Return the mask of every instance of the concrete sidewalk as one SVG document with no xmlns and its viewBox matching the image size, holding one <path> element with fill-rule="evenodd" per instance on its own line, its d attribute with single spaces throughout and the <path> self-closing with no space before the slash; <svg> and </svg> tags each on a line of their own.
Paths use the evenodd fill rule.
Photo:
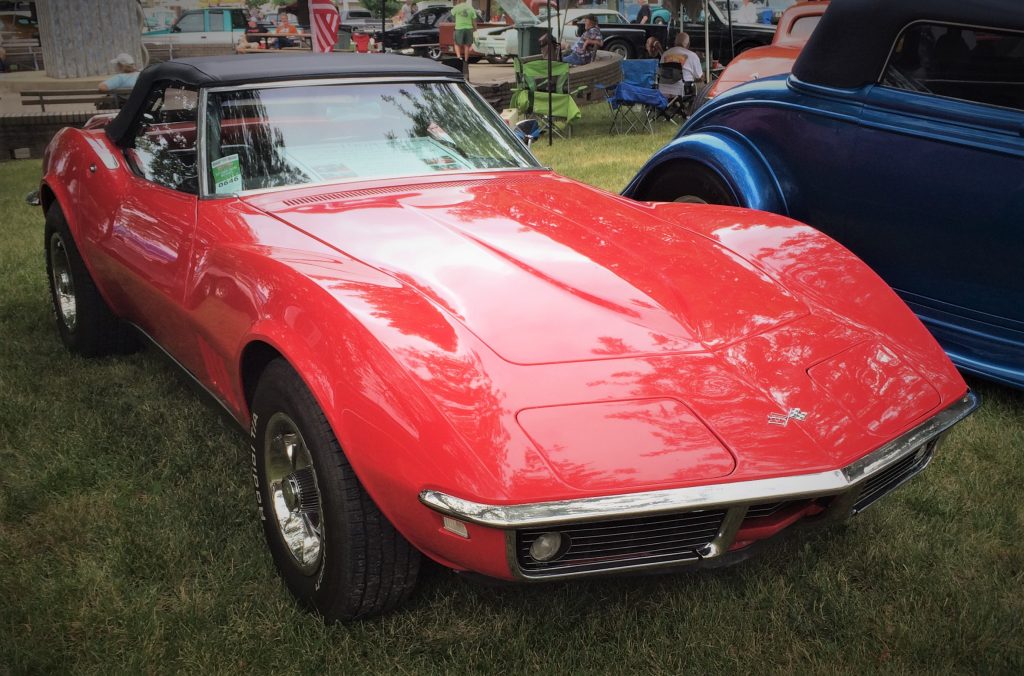
<svg viewBox="0 0 1024 676">
<path fill-rule="evenodd" d="M 94 89 L 111 75 L 63 79 L 49 78 L 44 71 L 18 71 L 11 73 L 0 74 L 0 113 L 38 112 L 39 106 L 30 106 L 22 107 L 19 92 L 32 90 Z M 475 85 L 492 85 L 515 81 L 511 63 L 498 65 L 482 62 L 469 65 L 469 82 Z M 86 104 L 63 104 L 55 105 L 47 104 L 47 110 L 64 111 L 79 111 L 92 109 Z"/>
</svg>

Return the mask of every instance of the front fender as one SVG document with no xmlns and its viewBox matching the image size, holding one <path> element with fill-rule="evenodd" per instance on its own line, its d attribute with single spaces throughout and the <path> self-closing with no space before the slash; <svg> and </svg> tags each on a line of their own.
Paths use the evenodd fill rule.
<svg viewBox="0 0 1024 676">
<path fill-rule="evenodd" d="M 678 137 L 656 153 L 641 169 L 622 192 L 623 196 L 642 201 L 648 199 L 646 193 L 652 179 L 684 162 L 698 164 L 716 174 L 732 191 L 740 206 L 788 215 L 788 208 L 779 181 L 764 156 L 742 135 L 728 128 L 716 127 Z"/>
</svg>

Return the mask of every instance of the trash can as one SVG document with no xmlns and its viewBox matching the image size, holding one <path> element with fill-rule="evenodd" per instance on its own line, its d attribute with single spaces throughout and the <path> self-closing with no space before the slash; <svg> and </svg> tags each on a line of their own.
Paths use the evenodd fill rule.
<svg viewBox="0 0 1024 676">
<path fill-rule="evenodd" d="M 352 46 L 352 33 L 343 30 L 338 32 L 338 38 L 336 46 L 336 50 L 349 50 Z"/>
<path fill-rule="evenodd" d="M 352 33 L 352 42 L 354 42 L 357 53 L 367 53 L 369 50 L 370 35 L 366 33 Z"/>
<path fill-rule="evenodd" d="M 520 58 L 531 56 L 539 55 L 541 52 L 539 41 L 541 36 L 547 32 L 546 26 L 536 25 L 517 25 L 518 37 L 519 42 L 518 49 L 518 54 Z"/>
</svg>

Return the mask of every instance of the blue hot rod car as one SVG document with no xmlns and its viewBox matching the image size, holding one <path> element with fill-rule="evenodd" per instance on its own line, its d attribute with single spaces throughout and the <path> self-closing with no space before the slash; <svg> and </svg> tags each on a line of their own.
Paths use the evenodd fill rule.
<svg viewBox="0 0 1024 676">
<path fill-rule="evenodd" d="M 672 142 L 656 153 L 630 182 L 623 194 L 639 200 L 708 202 L 739 205 L 784 214 L 813 225 L 840 241 L 879 272 L 928 326 L 960 369 L 1024 389 L 1024 6 L 1020 0 L 834 0 L 789 74 L 765 79 L 734 88 L 697 111 Z"/>
</svg>

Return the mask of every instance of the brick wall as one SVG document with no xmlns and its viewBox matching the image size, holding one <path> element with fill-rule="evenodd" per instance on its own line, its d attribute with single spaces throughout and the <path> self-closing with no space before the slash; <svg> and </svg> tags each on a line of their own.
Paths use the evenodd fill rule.
<svg viewBox="0 0 1024 676">
<path fill-rule="evenodd" d="M 26 148 L 28 157 L 35 158 L 41 157 L 44 149 L 56 132 L 65 127 L 82 127 L 94 115 L 101 111 L 89 111 L 55 112 L 56 111 L 0 114 L 0 161 L 25 158 Z"/>
</svg>

